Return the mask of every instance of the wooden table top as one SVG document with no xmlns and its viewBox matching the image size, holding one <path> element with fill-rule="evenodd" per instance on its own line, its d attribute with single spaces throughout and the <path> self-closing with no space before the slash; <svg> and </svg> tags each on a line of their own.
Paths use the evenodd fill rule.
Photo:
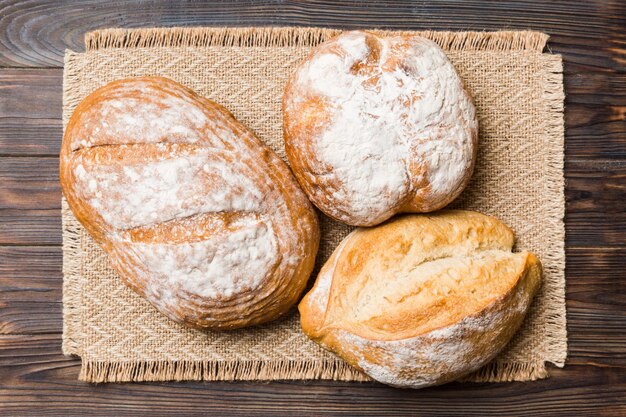
<svg viewBox="0 0 626 417">
<path fill-rule="evenodd" d="M 144 415 L 157 416 L 175 413 L 187 416 L 215 413 L 221 415 L 439 415 L 626 416 L 626 3 L 622 1 L 522 1 L 490 2 L 477 0 L 438 2 L 412 1 L 256 1 L 175 3 L 164 0 L 134 4 L 124 1 L 0 1 L 0 415 Z M 452 384 L 418 391 L 392 389 L 376 383 L 344 383 L 327 381 L 210 383 L 144 383 L 92 385 L 77 381 L 80 360 L 61 355 L 62 301 L 60 187 L 58 181 L 58 154 L 62 133 L 61 112 L 63 49 L 83 50 L 83 32 L 105 27 L 216 26 L 302 25 L 347 28 L 377 27 L 395 29 L 472 30 L 534 29 L 551 34 L 548 49 L 564 56 L 566 103 L 566 266 L 569 355 L 565 369 L 551 368 L 551 378 L 535 382 L 491 384 Z"/>
</svg>

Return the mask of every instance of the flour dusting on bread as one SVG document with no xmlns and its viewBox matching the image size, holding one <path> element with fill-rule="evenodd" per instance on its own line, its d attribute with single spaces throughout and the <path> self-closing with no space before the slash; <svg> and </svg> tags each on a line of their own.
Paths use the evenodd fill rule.
<svg viewBox="0 0 626 417">
<path fill-rule="evenodd" d="M 351 224 L 372 225 L 382 222 L 398 211 L 432 211 L 446 205 L 462 191 L 472 171 L 476 148 L 477 125 L 474 107 L 451 63 L 440 48 L 431 41 L 416 36 L 382 38 L 363 32 L 348 32 L 321 46 L 298 68 L 288 85 L 284 98 L 285 128 L 288 156 L 298 178 L 314 203 L 329 215 Z M 315 109 L 328 117 L 308 116 Z"/>
<path fill-rule="evenodd" d="M 170 80 L 158 76 L 115 81 L 94 92 L 78 105 L 67 126 L 61 153 L 61 181 L 66 198 L 75 215 L 107 253 L 111 264 L 127 284 L 170 318 L 197 328 L 228 329 L 263 323 L 281 316 L 298 300 L 313 266 L 319 242 L 319 229 L 314 211 L 284 162 L 263 144 L 225 109 Z"/>
<path fill-rule="evenodd" d="M 222 153 L 203 148 L 198 148 L 192 152 L 180 153 L 174 151 L 167 154 L 165 158 L 133 165 L 126 165 L 121 168 L 117 165 L 106 165 L 96 161 L 84 161 L 76 166 L 74 172 L 83 196 L 90 204 L 98 209 L 100 215 L 115 228 L 124 229 L 162 222 L 206 212 L 239 211 L 258 211 L 261 207 L 262 193 L 255 181 L 244 174 L 228 161 L 220 157 Z M 85 165 L 89 166 L 89 171 L 85 171 Z"/>
<path fill-rule="evenodd" d="M 229 298 L 239 293 L 252 291 L 259 287 L 280 258 L 275 233 L 270 225 L 244 219 L 231 225 L 236 230 L 231 233 L 211 235 L 203 241 L 177 244 L 160 243 L 156 244 L 135 244 L 132 249 L 154 275 L 152 286 L 161 288 L 163 298 L 176 301 L 170 294 L 182 291 L 190 295 L 214 299 Z"/>
<path fill-rule="evenodd" d="M 156 92 L 153 84 L 148 81 L 138 80 L 133 83 L 122 86 L 101 101 L 97 110 L 87 111 L 82 116 L 82 122 L 86 125 L 95 125 L 86 137 L 77 136 L 71 143 L 72 151 L 83 147 L 87 148 L 95 145 L 114 144 L 123 141 L 127 143 L 157 143 L 165 141 L 172 142 L 194 143 L 201 139 L 201 132 L 208 125 L 216 122 L 209 119 L 205 112 L 179 90 L 174 89 L 166 90 L 165 94 Z"/>
</svg>

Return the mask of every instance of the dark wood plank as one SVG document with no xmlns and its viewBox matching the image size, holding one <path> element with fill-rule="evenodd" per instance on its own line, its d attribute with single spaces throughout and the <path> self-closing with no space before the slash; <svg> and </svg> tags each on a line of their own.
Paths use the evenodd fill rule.
<svg viewBox="0 0 626 417">
<path fill-rule="evenodd" d="M 61 297 L 62 265 L 62 248 L 58 246 L 0 246 L 0 300 L 20 299 L 25 300 L 44 300 L 59 301 Z"/>
<path fill-rule="evenodd" d="M 623 205 L 626 200 L 626 161 L 620 160 L 577 160 L 567 159 L 565 168 L 566 186 L 566 244 L 570 246 L 614 246 L 625 245 L 626 227 L 626 212 Z"/>
<path fill-rule="evenodd" d="M 566 245 L 571 246 L 584 246 L 588 247 L 599 246 L 622 246 L 626 245 L 626 240 L 624 236 L 626 228 L 626 217 L 623 213 L 605 212 L 580 212 L 566 211 Z"/>
<path fill-rule="evenodd" d="M 13 247 L 0 246 L 0 334 L 10 334 L 59 333 L 62 329 L 62 312 L 61 308 L 62 290 L 62 255 L 60 247 Z"/>
<path fill-rule="evenodd" d="M 567 262 L 566 266 L 568 307 L 575 309 L 585 309 L 599 313 L 614 312 L 626 318 L 626 282 L 623 267 L 626 256 L 626 248 L 571 247 L 566 249 Z M 574 329 L 584 332 L 582 328 Z M 626 349 L 622 354 L 626 356 Z M 626 338 L 626 331 L 623 336 Z M 578 324 L 583 325 L 582 321 Z"/>
<path fill-rule="evenodd" d="M 62 240 L 61 211 L 57 209 L 40 210 L 0 209 L 0 245 L 62 245 Z"/>
<path fill-rule="evenodd" d="M 572 62 L 582 55 L 594 53 L 590 50 L 581 48 L 564 53 L 564 86 L 566 94 L 565 108 L 566 144 L 566 153 L 568 158 L 601 158 L 605 159 L 626 158 L 626 67 L 621 62 L 623 53 L 615 49 L 611 52 L 608 60 L 600 59 L 591 67 L 587 64 Z M 599 42 L 598 47 L 602 47 Z"/>
<path fill-rule="evenodd" d="M 0 159 L 0 209 L 40 210 L 47 209 L 61 209 L 61 191 L 58 177 L 59 165 L 58 158 L 53 157 L 45 158 L 5 157 Z"/>
<path fill-rule="evenodd" d="M 58 157 L 0 157 L 0 244 L 7 245 L 61 245 L 61 221 L 60 217 L 61 191 L 58 179 Z"/>
<path fill-rule="evenodd" d="M 450 384 L 442 387 L 415 391 L 399 390 L 372 383 L 345 383 L 320 381 L 258 384 L 254 383 L 205 383 L 187 382 L 183 384 L 148 383 L 89 385 L 76 381 L 79 365 L 77 360 L 60 355 L 60 335 L 37 335 L 33 336 L 0 336 L 0 402 L 8 413 L 22 415 L 120 415 L 167 415 L 172 413 L 187 415 L 204 415 L 208 408 L 217 415 L 295 415 L 304 416 L 325 414 L 362 415 L 434 415 L 493 416 L 510 415 L 547 416 L 562 415 L 591 416 L 616 416 L 626 411 L 626 377 L 610 368 L 571 365 L 565 370 L 552 369 L 553 378 L 530 383 L 480 384 Z"/>
<path fill-rule="evenodd" d="M 568 248 L 566 270 L 567 284 L 566 288 L 568 331 L 568 364 L 588 364 L 620 366 L 626 368 L 626 297 L 626 283 L 624 279 L 624 265 L 626 257 L 626 248 Z"/>
<path fill-rule="evenodd" d="M 62 308 L 61 304 L 62 294 L 62 255 L 60 247 L 13 247 L 0 246 L 0 334 L 12 334 L 59 333 L 62 328 Z"/>
<path fill-rule="evenodd" d="M 36 155 L 58 155 L 62 134 L 62 69 L 0 69 L 0 155 L 5 156 Z"/>
<path fill-rule="evenodd" d="M 60 199 L 61 195 L 58 179 L 58 157 L 43 158 L 0 157 L 0 245 L 61 245 Z"/>
<path fill-rule="evenodd" d="M 54 301 L 42 301 L 0 300 L 0 335 L 19 334 L 43 334 L 51 333 L 58 333 L 62 326 L 62 304 L 59 298 Z"/>
<path fill-rule="evenodd" d="M 566 129 L 566 149 L 567 157 L 575 159 L 583 158 L 606 159 L 626 159 L 626 94 L 623 99 L 625 104 L 621 106 L 607 105 L 597 105 L 585 102 L 577 103 L 573 101 L 585 99 L 576 95 L 570 90 L 566 90 L 568 94 L 566 102 L 565 123 Z M 626 86 L 626 79 L 622 85 Z M 610 94 L 600 92 L 597 94 Z"/>
<path fill-rule="evenodd" d="M 384 2 L 328 1 L 313 1 L 305 3 L 297 1 L 249 1 L 186 3 L 184 7 L 164 0 L 156 1 L 144 5 L 129 1 L 83 1 L 79 3 L 70 1 L 32 0 L 28 1 L 3 1 L 0 10 L 0 43 L 8 49 L 0 59 L 0 66 L 62 66 L 63 49 L 83 50 L 82 37 L 85 32 L 104 27 L 189 26 L 320 25 L 334 27 L 359 28 L 366 26 L 393 28 L 416 28 L 446 30 L 491 30 L 516 28 L 545 30 L 554 36 L 554 47 L 560 50 L 587 44 L 591 40 L 605 40 L 608 34 L 618 30 L 623 3 L 618 0 L 610 1 L 599 0 L 573 3 L 568 1 L 550 2 L 498 2 L 466 1 L 432 2 L 394 1 L 392 6 Z M 595 54 L 602 54 L 594 42 Z"/>
<path fill-rule="evenodd" d="M 566 158 L 565 166 L 566 189 L 571 188 L 571 197 L 568 208 L 572 211 L 579 211 L 587 209 L 598 210 L 604 209 L 613 210 L 613 212 L 620 212 L 621 208 L 613 203 L 621 199 L 624 195 L 626 188 L 623 181 L 626 176 L 626 160 L 612 160 L 582 159 Z M 577 189 L 578 181 L 584 181 L 585 178 L 598 184 L 589 188 L 596 190 L 598 186 L 597 194 L 578 192 Z M 607 182 L 606 178 L 611 178 Z"/>
</svg>

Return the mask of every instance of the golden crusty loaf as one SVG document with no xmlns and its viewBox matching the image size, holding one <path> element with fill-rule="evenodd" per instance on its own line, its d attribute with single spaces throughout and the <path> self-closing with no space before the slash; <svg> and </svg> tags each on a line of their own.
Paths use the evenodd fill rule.
<svg viewBox="0 0 626 417">
<path fill-rule="evenodd" d="M 64 194 L 76 217 L 108 255 L 111 264 L 125 283 L 172 319 L 196 328 L 230 329 L 267 322 L 285 313 L 298 299 L 312 270 L 319 241 L 318 223 L 313 209 L 286 165 L 225 109 L 171 80 L 159 77 L 143 77 L 113 82 L 95 91 L 78 105 L 67 126 L 60 156 L 60 178 Z"/>
<path fill-rule="evenodd" d="M 343 241 L 323 267 L 313 288 L 299 305 L 303 330 L 311 338 L 376 380 L 393 386 L 418 388 L 448 382 L 475 370 L 488 362 L 507 344 L 522 322 L 541 280 L 541 263 L 532 253 L 511 253 L 514 237 L 510 229 L 495 218 L 469 211 L 445 211 L 430 215 L 406 215 L 374 228 L 356 230 Z"/>
<path fill-rule="evenodd" d="M 399 212 L 429 212 L 442 208 L 459 195 L 469 181 L 473 170 L 477 147 L 477 121 L 474 106 L 453 66 L 444 53 L 435 43 L 418 36 L 380 37 L 368 32 L 355 31 L 345 33 L 315 48 L 290 77 L 283 96 L 284 136 L 287 155 L 295 175 L 312 202 L 329 216 L 352 225 L 369 226 L 378 224 Z"/>
</svg>

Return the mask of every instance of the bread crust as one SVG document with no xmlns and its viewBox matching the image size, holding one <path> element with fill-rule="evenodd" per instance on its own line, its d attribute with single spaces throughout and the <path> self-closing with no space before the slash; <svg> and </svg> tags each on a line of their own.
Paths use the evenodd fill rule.
<svg viewBox="0 0 626 417">
<path fill-rule="evenodd" d="M 112 82 L 92 93 L 77 106 L 66 128 L 60 155 L 60 180 L 64 194 L 75 216 L 108 255 L 111 265 L 126 284 L 171 319 L 199 329 L 232 329 L 268 322 L 284 314 L 299 299 L 313 268 L 320 237 L 317 215 L 285 163 L 223 107 L 164 77 L 140 77 Z"/>
<path fill-rule="evenodd" d="M 328 216 L 351 225 L 372 226 L 381 223 L 398 212 L 431 212 L 444 207 L 457 197 L 466 186 L 472 174 L 477 150 L 478 125 L 474 106 L 457 73 L 443 51 L 433 42 L 418 36 L 381 37 L 368 32 L 355 31 L 344 33 L 314 49 L 289 78 L 283 97 L 284 137 L 286 152 L 295 175 L 310 200 Z"/>
<path fill-rule="evenodd" d="M 497 219 L 474 212 L 462 211 L 445 211 L 430 215 L 405 215 L 372 229 L 357 229 L 343 241 L 321 270 L 313 288 L 303 299 L 299 306 L 302 328 L 309 337 L 379 382 L 398 387 L 417 388 L 442 384 L 459 378 L 485 365 L 503 349 L 520 326 L 541 283 L 542 263 L 530 252 L 512 253 L 513 232 Z"/>
</svg>

